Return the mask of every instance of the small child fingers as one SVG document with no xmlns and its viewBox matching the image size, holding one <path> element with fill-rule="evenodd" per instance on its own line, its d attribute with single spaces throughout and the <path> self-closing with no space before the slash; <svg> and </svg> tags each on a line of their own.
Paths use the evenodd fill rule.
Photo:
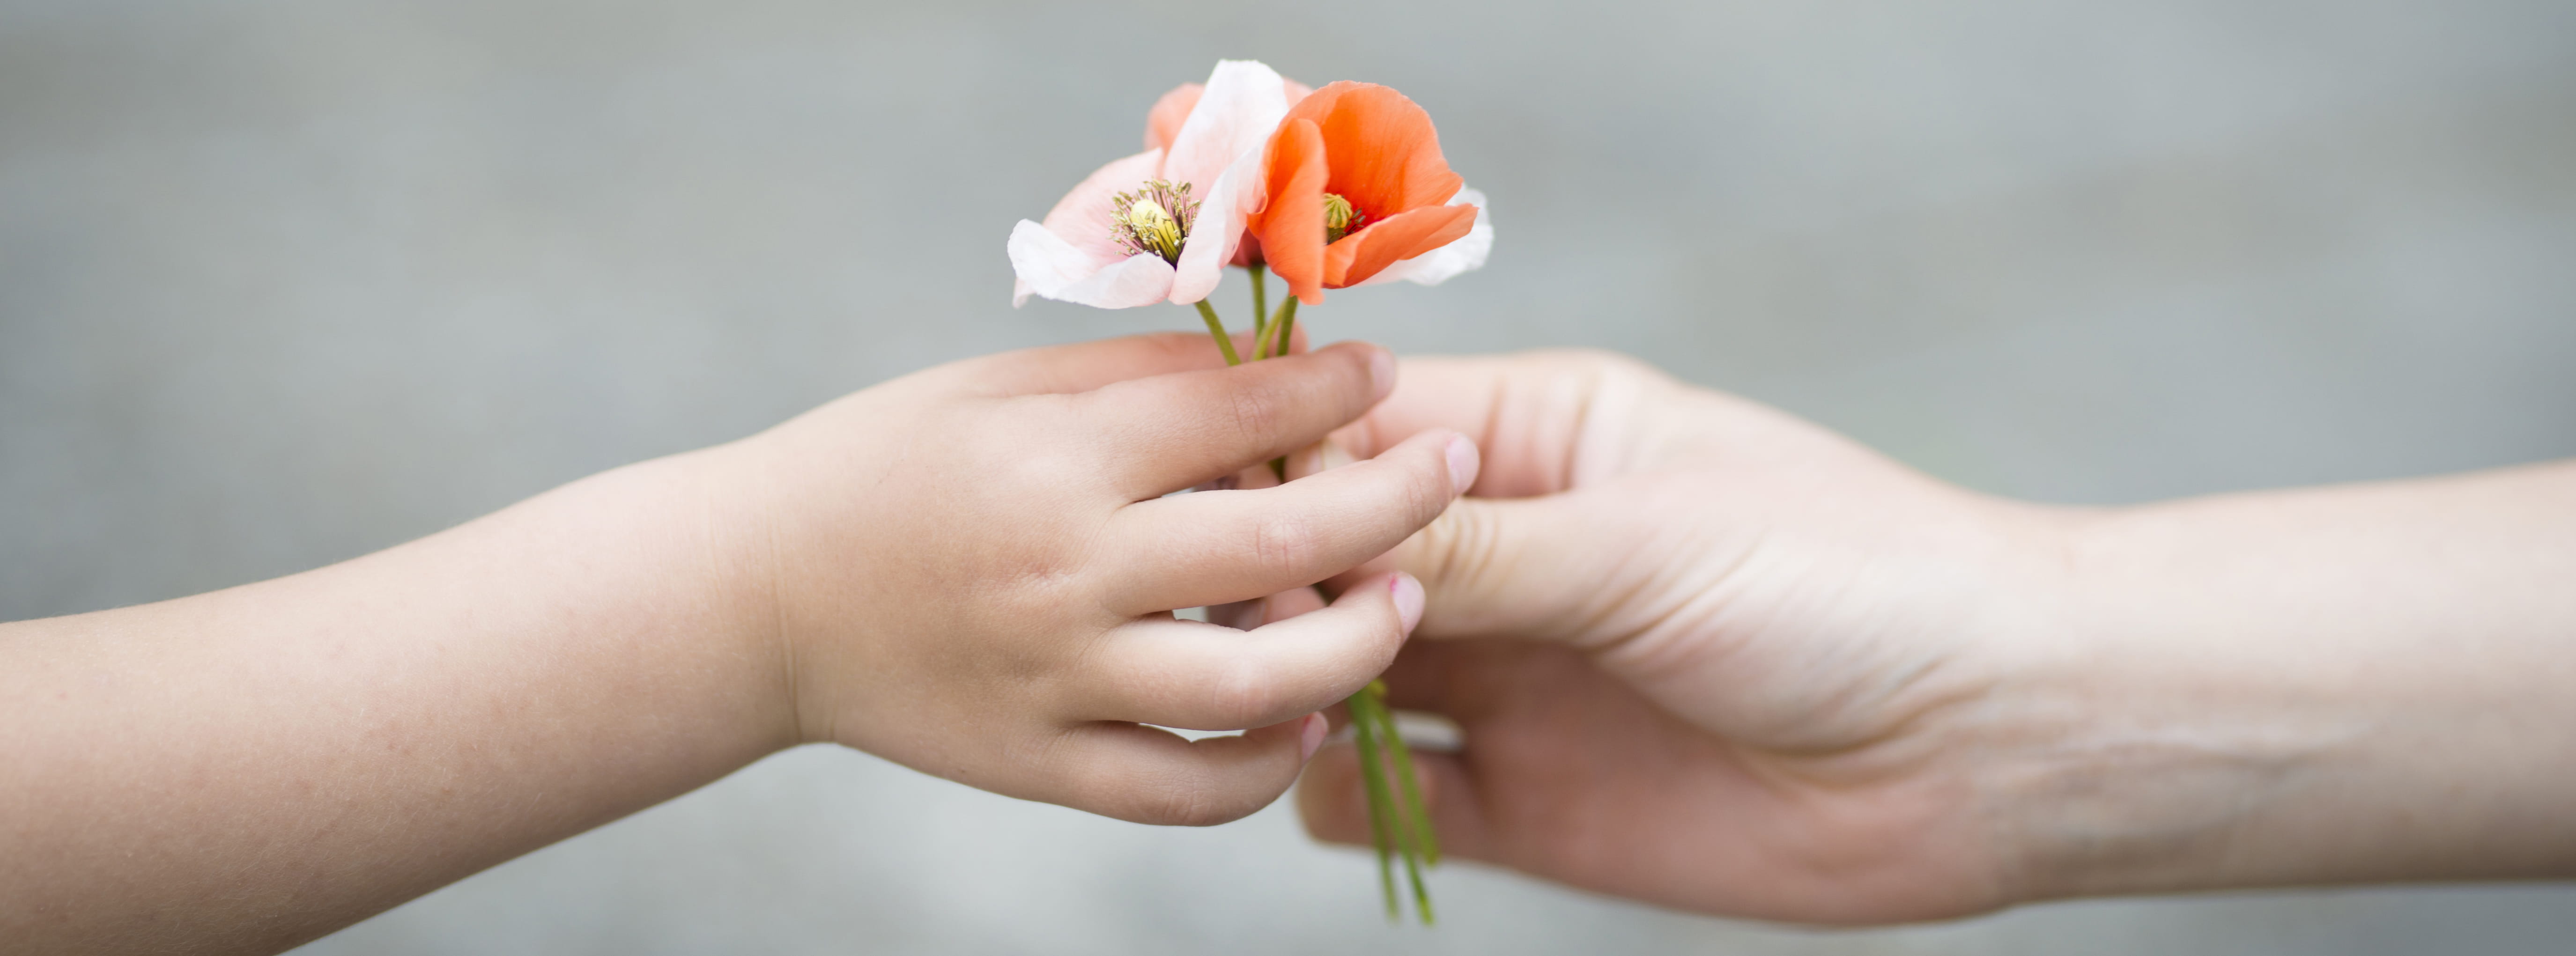
<svg viewBox="0 0 2576 956">
<path fill-rule="evenodd" d="M 1344 342 L 1317 352 L 1250 363 L 1239 367 L 1170 374 L 1109 384 L 1079 397 L 1078 405 L 1105 455 L 1100 467 L 1112 485 L 1139 500 L 1190 487 L 1303 447 L 1359 416 L 1394 387 L 1395 361 L 1383 348 Z"/>
<path fill-rule="evenodd" d="M 1048 752 L 1058 773 L 1041 798 L 1077 809 L 1132 822 L 1157 825 L 1208 826 L 1240 819 L 1275 801 L 1295 781 L 1305 761 L 1321 743 L 1325 730 L 1321 715 L 1308 714 L 1232 736 L 1191 741 L 1166 731 L 1131 723 L 1099 722 L 1072 727 Z"/>
<path fill-rule="evenodd" d="M 1245 631 L 1321 609 L 1329 603 L 1315 587 L 1300 587 L 1259 599 L 1207 607 L 1207 622 Z M 1355 582 L 1366 576 L 1353 576 Z"/>
<path fill-rule="evenodd" d="M 1103 595 L 1111 608 L 1126 615 L 1247 600 L 1316 583 L 1390 550 L 1437 517 L 1475 476 L 1476 448 L 1464 435 L 1437 430 L 1421 434 L 1376 458 L 1266 489 L 1201 492 L 1135 503 L 1121 510 L 1111 526 L 1111 553 L 1119 556 Z"/>
<path fill-rule="evenodd" d="M 1386 667 L 1419 617 L 1424 598 L 1420 585 L 1407 575 L 1388 575 L 1353 588 L 1328 607 L 1247 631 L 1167 618 L 1139 620 L 1114 630 L 1082 662 L 1074 708 L 1079 718 L 1137 722 L 1199 730 L 1225 730 L 1264 726 L 1324 708 L 1359 690 Z"/>
</svg>

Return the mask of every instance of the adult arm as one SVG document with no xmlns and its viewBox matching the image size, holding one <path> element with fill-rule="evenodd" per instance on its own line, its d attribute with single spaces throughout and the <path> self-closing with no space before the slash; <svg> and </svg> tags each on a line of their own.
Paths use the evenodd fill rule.
<svg viewBox="0 0 2576 956">
<path fill-rule="evenodd" d="M 1420 575 L 1431 593 L 1424 626 L 1388 676 L 1397 705 L 1447 713 L 1464 728 L 1462 752 L 1423 758 L 1441 835 L 1452 851 L 1576 885 L 1689 909 L 1794 921 L 1864 923 L 1945 917 L 2067 896 L 2346 882 L 2576 876 L 2576 615 L 2576 464 L 2558 463 L 2444 478 L 2241 494 L 2119 508 L 2063 508 L 2003 500 L 1947 486 L 1789 415 L 1672 380 L 1627 359 L 1582 352 L 1409 361 L 1399 392 L 1335 441 L 1358 454 L 1424 426 L 1478 435 L 1487 467 L 1471 495 L 1381 563 Z M 1366 839 L 1354 763 L 1346 750 L 1316 760 L 1301 796 L 1309 827 L 1328 840 Z"/>
</svg>

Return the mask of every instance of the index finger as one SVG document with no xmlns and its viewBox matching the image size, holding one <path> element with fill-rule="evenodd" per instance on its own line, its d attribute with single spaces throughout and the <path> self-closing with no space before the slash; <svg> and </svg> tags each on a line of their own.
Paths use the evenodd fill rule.
<svg viewBox="0 0 2576 956">
<path fill-rule="evenodd" d="M 1304 447 L 1359 416 L 1394 388 L 1396 363 L 1386 350 L 1362 343 L 1339 343 L 1321 350 L 1248 363 L 1238 367 L 1179 373 L 1113 383 L 1075 397 L 1077 418 L 1096 431 L 1100 473 L 1133 500 L 1143 500 L 1205 482 Z"/>
</svg>

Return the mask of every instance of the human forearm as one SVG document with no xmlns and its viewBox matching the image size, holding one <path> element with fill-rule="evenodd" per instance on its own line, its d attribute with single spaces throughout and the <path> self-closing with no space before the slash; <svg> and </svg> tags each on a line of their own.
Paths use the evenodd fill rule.
<svg viewBox="0 0 2576 956">
<path fill-rule="evenodd" d="M 2335 882 L 2568 876 L 2576 870 L 2576 696 L 2576 497 L 2576 465 L 2558 464 L 2442 479 L 2230 496 L 2105 512 L 2074 521 L 2063 629 L 2031 644 L 2018 687 L 2029 688 L 2035 756 L 2004 776 L 2030 894 L 2045 896 Z"/>
<path fill-rule="evenodd" d="M 724 464 L 722 449 L 608 472 L 423 540 L 306 574 L 154 605 L 0 627 L 0 748 L 11 757 L 0 802 L 0 951 L 151 951 L 185 942 L 190 952 L 271 951 L 320 934 L 497 862 L 698 786 L 793 741 L 776 644 L 760 639 L 756 556 L 719 536 L 727 503 L 705 491 Z"/>
<path fill-rule="evenodd" d="M 693 788 L 787 745 L 830 740 L 982 788 L 1144 822 L 1213 825 L 1253 812 L 1285 790 L 1326 732 L 1319 710 L 1367 685 L 1419 620 L 1423 592 L 1409 577 L 1381 577 L 1313 613 L 1243 632 L 1173 618 L 1168 609 L 1246 600 L 1322 579 L 1393 546 L 1436 516 L 1477 472 L 1474 445 L 1453 432 L 1427 432 L 1363 463 L 1278 487 L 1168 496 L 1311 444 L 1385 395 L 1395 379 L 1391 356 L 1355 342 L 1231 369 L 1200 336 L 1149 336 L 1010 353 L 935 368 L 851 395 L 745 441 L 598 475 L 451 531 L 317 572 L 158 605 L 0 627 L 0 827 L 0 952 L 273 952 L 528 850 Z M 1245 732 L 1192 741 L 1158 727 Z"/>
</svg>

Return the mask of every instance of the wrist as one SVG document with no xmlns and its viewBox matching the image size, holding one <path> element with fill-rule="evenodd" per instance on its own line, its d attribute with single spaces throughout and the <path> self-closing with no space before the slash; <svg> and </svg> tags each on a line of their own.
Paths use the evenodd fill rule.
<svg viewBox="0 0 2576 956">
<path fill-rule="evenodd" d="M 781 621 L 779 576 L 761 464 L 744 441 L 641 463 L 591 480 L 602 484 L 598 506 L 624 509 L 636 519 L 642 560 L 632 590 L 686 619 L 667 631 L 676 639 L 660 649 L 665 670 L 676 680 L 704 681 L 707 686 L 691 696 L 709 705 L 702 717 L 748 761 L 803 742 L 795 712 L 794 651 Z"/>
<path fill-rule="evenodd" d="M 2530 710 L 2563 697 L 2518 668 L 2564 668 L 2530 646 L 2469 646 L 2439 621 L 2455 599 L 2420 600 L 2384 574 L 2418 566 L 2404 548 L 2384 549 L 2331 530 L 2369 524 L 2374 510 L 2301 512 L 2322 496 L 2297 492 L 2070 513 L 2063 523 L 2063 571 L 2013 669 L 2014 756 L 1994 777 L 2026 899 L 2368 881 L 2519 877 L 2563 870 L 2574 835 L 2541 795 L 2568 796 L 2569 782 L 2534 779 L 2560 770 L 2569 717 Z"/>
</svg>

